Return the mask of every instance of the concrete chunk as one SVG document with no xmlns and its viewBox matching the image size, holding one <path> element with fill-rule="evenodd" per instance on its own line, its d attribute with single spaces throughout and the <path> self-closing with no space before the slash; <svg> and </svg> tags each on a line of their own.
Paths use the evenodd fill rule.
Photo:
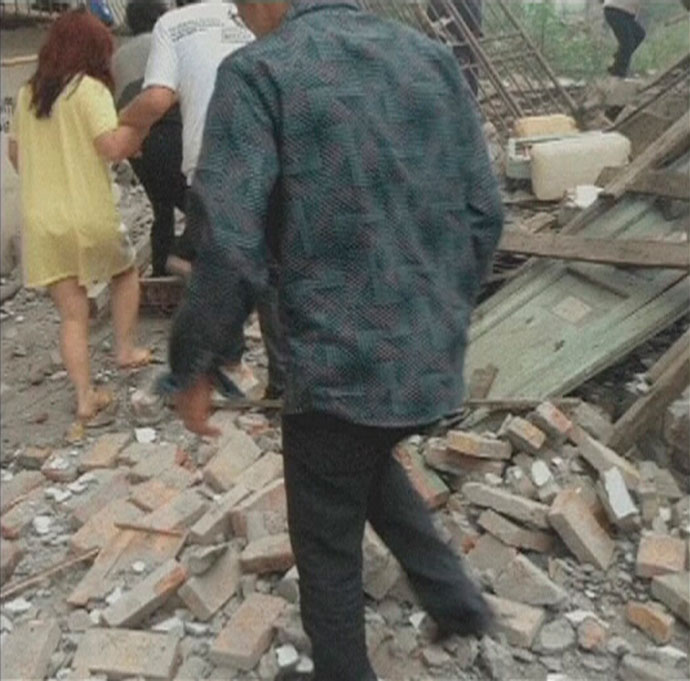
<svg viewBox="0 0 690 681">
<path fill-rule="evenodd" d="M 652 595 L 666 606 L 687 624 L 690 625 L 690 572 L 680 572 L 682 573 L 669 574 L 656 576 L 652 579 L 651 588 Z"/>
<path fill-rule="evenodd" d="M 86 453 L 82 456 L 79 467 L 81 471 L 88 471 L 99 468 L 115 468 L 118 455 L 130 439 L 130 433 L 117 433 L 115 434 L 107 434 L 99 438 Z"/>
<path fill-rule="evenodd" d="M 240 559 L 242 571 L 257 574 L 262 574 L 274 572 L 287 572 L 295 563 L 288 533 L 276 535 L 270 535 L 250 542 L 242 552 Z"/>
<path fill-rule="evenodd" d="M 530 648 L 546 617 L 545 611 L 541 608 L 534 607 L 486 594 L 485 598 L 496 616 L 496 623 L 498 631 L 504 634 L 508 643 L 513 646 L 524 648 Z"/>
<path fill-rule="evenodd" d="M 51 657 L 60 641 L 61 633 L 59 625 L 55 619 L 44 621 L 35 621 L 17 626 L 3 643 L 0 658 L 0 678 L 6 681 L 34 681 L 43 680 L 47 674 Z"/>
<path fill-rule="evenodd" d="M 532 605 L 544 605 L 555 606 L 564 603 L 568 598 L 567 592 L 561 587 L 550 580 L 548 576 L 523 555 L 519 554 L 501 572 L 493 584 L 494 590 L 498 596 L 511 600 Z"/>
<path fill-rule="evenodd" d="M 191 577 L 179 590 L 178 595 L 198 620 L 205 621 L 211 619 L 237 591 L 241 575 L 239 556 L 236 551 L 229 549 L 223 554 L 209 570 L 202 575 Z"/>
<path fill-rule="evenodd" d="M 144 579 L 103 612 L 102 619 L 111 627 L 130 627 L 135 626 L 146 618 L 164 603 L 185 581 L 187 577 L 186 569 L 172 558 L 162 565 Z"/>
<path fill-rule="evenodd" d="M 80 641 L 72 663 L 73 669 L 83 669 L 95 674 L 105 674 L 110 679 L 124 679 L 130 677 L 142 677 L 150 681 L 171 681 L 178 655 L 179 640 L 175 635 L 120 629 L 107 629 L 95 628 L 87 631 Z"/>
<path fill-rule="evenodd" d="M 642 536 L 639 546 L 636 563 L 636 575 L 649 578 L 666 573 L 682 572 L 686 566 L 687 543 L 682 540 L 667 535 L 652 534 Z"/>
<path fill-rule="evenodd" d="M 249 496 L 249 491 L 241 485 L 238 485 L 225 494 L 191 527 L 188 540 L 192 543 L 207 545 L 216 543 L 216 539 L 220 534 L 225 540 L 229 536 L 231 529 L 230 518 L 233 511 L 241 501 Z"/>
<path fill-rule="evenodd" d="M 233 667 L 248 671 L 254 668 L 271 644 L 274 633 L 274 627 L 286 604 L 282 599 L 270 595 L 252 594 L 237 610 L 211 647 L 210 658 L 216 665 Z"/>
<path fill-rule="evenodd" d="M 566 545 L 581 562 L 589 562 L 603 570 L 607 569 L 613 559 L 615 544 L 598 522 L 587 505 L 576 491 L 572 489 L 566 489 L 557 496 L 548 514 L 549 521 Z"/>
<path fill-rule="evenodd" d="M 475 433 L 459 431 L 450 431 L 447 436 L 447 441 L 448 447 L 451 452 L 458 452 L 464 455 L 480 458 L 505 460 L 510 459 L 512 452 L 512 447 L 509 442 L 505 442 L 500 440 L 481 436 Z"/>
<path fill-rule="evenodd" d="M 496 511 L 512 518 L 535 526 L 544 529 L 549 529 L 549 524 L 547 518 L 549 507 L 543 504 L 529 500 L 485 484 L 469 482 L 462 486 L 462 494 L 472 503 L 482 507 L 491 508 Z"/>
<path fill-rule="evenodd" d="M 635 505 L 629 492 L 620 469 L 612 468 L 601 474 L 597 489 L 598 495 L 606 511 L 609 520 L 616 526 L 624 530 L 630 530 L 635 528 L 639 520 L 639 511 Z"/>
</svg>

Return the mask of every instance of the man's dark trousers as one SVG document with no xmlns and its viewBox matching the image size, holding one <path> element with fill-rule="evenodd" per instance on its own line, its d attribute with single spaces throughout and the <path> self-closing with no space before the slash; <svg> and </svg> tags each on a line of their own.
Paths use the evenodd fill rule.
<svg viewBox="0 0 690 681">
<path fill-rule="evenodd" d="M 604 11 L 606 20 L 617 38 L 618 48 L 614 59 L 614 63 L 609 70 L 612 75 L 623 78 L 627 76 L 632 56 L 644 39 L 646 34 L 644 29 L 637 20 L 635 16 L 618 8 L 606 7 Z"/>
<path fill-rule="evenodd" d="M 313 413 L 283 417 L 283 449 L 290 535 L 299 573 L 302 621 L 312 642 L 315 670 L 314 681 L 375 681 L 376 677 L 367 657 L 364 622 L 364 598 L 362 580 L 362 544 L 365 521 L 369 521 L 403 567 L 423 607 L 445 629 L 456 631 L 462 628 L 463 614 L 475 612 L 482 607 L 479 593 L 466 576 L 456 555 L 438 536 L 424 502 L 411 485 L 403 468 L 392 455 L 393 446 L 414 431 L 360 426 L 323 414 Z"/>
</svg>

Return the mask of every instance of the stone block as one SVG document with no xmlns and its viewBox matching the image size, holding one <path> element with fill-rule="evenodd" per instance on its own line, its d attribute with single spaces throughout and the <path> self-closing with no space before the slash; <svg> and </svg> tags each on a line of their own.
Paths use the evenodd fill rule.
<svg viewBox="0 0 690 681">
<path fill-rule="evenodd" d="M 275 625 L 286 605 L 282 599 L 270 595 L 252 594 L 238 609 L 212 645 L 209 656 L 215 665 L 232 667 L 247 671 L 253 669 L 270 646 L 273 638 Z"/>
<path fill-rule="evenodd" d="M 450 431 L 447 435 L 447 440 L 448 448 L 453 452 L 458 452 L 464 455 L 479 458 L 488 459 L 509 460 L 512 454 L 512 447 L 510 443 L 493 438 L 485 437 L 472 432 L 454 431 Z"/>
<path fill-rule="evenodd" d="M 99 468 L 115 468 L 119 452 L 123 449 L 130 439 L 130 433 L 116 433 L 114 434 L 107 434 L 99 438 L 86 452 L 81 459 L 79 467 L 81 471 L 88 471 Z"/>
<path fill-rule="evenodd" d="M 425 466 L 422 456 L 415 450 L 402 444 L 394 449 L 394 455 L 407 474 L 411 484 L 420 496 L 428 508 L 433 510 L 445 505 L 450 496 L 450 490 L 437 474 Z"/>
<path fill-rule="evenodd" d="M 544 532 L 523 528 L 491 510 L 486 510 L 479 516 L 478 523 L 482 528 L 507 545 L 522 549 L 545 553 L 551 552 L 555 544 L 553 535 Z"/>
<path fill-rule="evenodd" d="M 683 572 L 656 576 L 652 579 L 651 588 L 652 595 L 658 600 L 668 607 L 673 613 L 683 620 L 686 624 L 690 625 L 690 572 Z"/>
<path fill-rule="evenodd" d="M 534 145 L 531 151 L 531 166 L 532 190 L 540 201 L 561 200 L 567 191 L 581 185 L 593 185 L 605 167 L 622 167 L 628 163 L 631 153 L 631 142 L 623 135 L 616 132 L 607 133 L 593 132 Z"/>
<path fill-rule="evenodd" d="M 129 677 L 142 677 L 149 681 L 170 681 L 178 660 L 179 638 L 174 635 L 122 629 L 109 629 L 95 628 L 85 632 L 79 643 L 72 664 L 73 668 L 86 670 L 95 674 L 104 674 L 110 679 L 125 679 Z"/>
<path fill-rule="evenodd" d="M 42 681 L 48 673 L 51 658 L 60 641 L 61 633 L 57 620 L 47 620 L 45 621 L 33 621 L 16 627 L 3 642 L 0 658 L 0 678 L 6 681 Z"/>
<path fill-rule="evenodd" d="M 613 559 L 615 544 L 598 522 L 587 505 L 574 489 L 566 489 L 557 496 L 549 512 L 548 518 L 552 526 L 561 537 L 568 548 L 582 562 L 589 562 L 603 570 L 607 569 Z"/>
<path fill-rule="evenodd" d="M 171 500 L 145 516 L 141 520 L 141 525 L 162 530 L 180 530 L 190 528 L 204 515 L 209 506 L 209 502 L 196 489 L 185 489 Z"/>
<path fill-rule="evenodd" d="M 670 573 L 681 572 L 685 569 L 686 563 L 687 546 L 684 541 L 667 535 L 649 534 L 641 537 L 636 560 L 636 572 L 637 576 L 650 578 L 659 575 Z"/>
<path fill-rule="evenodd" d="M 5 584 L 11 577 L 24 555 L 24 545 L 17 541 L 11 541 L 0 539 L 0 582 Z"/>
<path fill-rule="evenodd" d="M 518 417 L 512 417 L 505 428 L 505 433 L 516 449 L 532 454 L 536 454 L 540 453 L 546 441 L 546 435 L 538 428 L 525 419 Z"/>
<path fill-rule="evenodd" d="M 105 623 L 114 628 L 123 627 L 135 627 L 156 610 L 171 596 L 177 591 L 187 578 L 187 570 L 175 560 L 171 559 L 159 567 L 142 580 L 138 582 L 134 588 L 127 592 L 118 600 L 103 611 L 102 618 Z"/>
<path fill-rule="evenodd" d="M 275 572 L 286 572 L 294 565 L 295 561 L 288 533 L 266 536 L 249 543 L 242 553 L 240 559 L 242 571 L 255 574 L 263 574 Z"/>
<path fill-rule="evenodd" d="M 141 510 L 128 501 L 121 499 L 116 499 L 108 504 L 98 512 L 70 537 L 69 544 L 71 550 L 78 554 L 96 548 L 102 548 L 112 540 L 119 531 L 115 523 L 134 523 L 140 521 L 144 516 Z"/>
<path fill-rule="evenodd" d="M 522 648 L 530 648 L 546 617 L 546 613 L 542 608 L 538 608 L 486 594 L 485 598 L 496 616 L 496 627 L 498 631 L 506 636 L 506 640 L 510 645 Z"/>
<path fill-rule="evenodd" d="M 500 597 L 530 605 L 547 606 L 557 606 L 565 602 L 568 598 L 567 591 L 555 583 L 542 571 L 527 558 L 521 554 L 516 556 L 500 573 L 493 583 L 495 593 Z"/>
<path fill-rule="evenodd" d="M 579 429 L 575 428 L 572 433 L 578 447 L 578 452 L 600 475 L 612 468 L 618 468 L 623 476 L 629 489 L 636 489 L 641 481 L 640 471 L 632 463 L 620 456 L 616 452 Z"/>
<path fill-rule="evenodd" d="M 230 518 L 232 530 L 237 537 L 247 538 L 252 520 L 267 526 L 267 534 L 283 533 L 287 528 L 287 504 L 284 481 L 281 477 L 264 488 L 241 501 L 230 513 Z"/>
<path fill-rule="evenodd" d="M 567 440 L 570 435 L 573 425 L 572 421 L 560 410 L 550 402 L 546 401 L 539 405 L 531 416 L 532 422 L 558 445 L 562 444 Z"/>
<path fill-rule="evenodd" d="M 675 621 L 674 617 L 663 611 L 662 607 L 652 603 L 645 603 L 630 601 L 626 607 L 626 617 L 629 623 L 638 628 L 650 637 L 655 643 L 660 644 L 669 643 L 673 635 L 674 625 Z"/>
<path fill-rule="evenodd" d="M 44 476 L 40 472 L 28 471 L 22 471 L 17 474 L 9 481 L 0 483 L 0 513 L 4 513 L 17 503 L 21 499 L 34 489 L 43 484 L 45 480 Z"/>
<path fill-rule="evenodd" d="M 606 511 L 607 516 L 611 523 L 623 530 L 633 530 L 639 523 L 639 511 L 632 499 L 620 469 L 614 467 L 601 474 L 597 487 L 598 495 Z"/>
<path fill-rule="evenodd" d="M 202 575 L 191 577 L 178 591 L 179 596 L 196 618 L 202 621 L 206 621 L 212 618 L 236 592 L 241 578 L 241 571 L 239 557 L 236 551 L 229 548 L 215 563 L 209 570 Z"/>
<path fill-rule="evenodd" d="M 478 506 L 488 508 L 514 519 L 544 529 L 549 529 L 549 524 L 547 518 L 549 507 L 543 504 L 530 500 L 521 497 L 485 484 L 469 482 L 463 485 L 461 492 L 469 501 Z"/>
<path fill-rule="evenodd" d="M 192 543 L 207 545 L 215 544 L 219 535 L 224 539 L 228 538 L 231 532 L 231 524 L 230 520 L 231 514 L 241 501 L 249 496 L 249 490 L 238 484 L 233 489 L 226 493 L 210 507 L 208 511 L 191 527 L 188 540 Z"/>
<path fill-rule="evenodd" d="M 17 459 L 18 464 L 24 469 L 33 470 L 40 470 L 52 453 L 51 449 L 47 448 L 27 447 L 21 451 Z M 3 482 L 3 490 L 5 484 Z"/>
<path fill-rule="evenodd" d="M 235 484 L 243 486 L 251 492 L 255 492 L 259 491 L 277 479 L 283 478 L 283 459 L 281 455 L 270 452 L 262 456 L 238 476 Z"/>
</svg>

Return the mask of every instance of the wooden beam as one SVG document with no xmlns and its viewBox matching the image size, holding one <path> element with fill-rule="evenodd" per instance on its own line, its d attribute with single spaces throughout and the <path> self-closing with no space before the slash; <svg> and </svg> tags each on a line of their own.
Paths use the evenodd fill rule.
<svg viewBox="0 0 690 681">
<path fill-rule="evenodd" d="M 677 269 L 690 270 L 690 250 L 687 243 L 677 243 L 653 241 L 591 239 L 561 234 L 530 234 L 512 230 L 504 232 L 498 247 L 498 251 L 533 256 L 616 265 Z"/>
<path fill-rule="evenodd" d="M 654 422 L 661 418 L 665 409 L 687 386 L 690 381 L 690 353 L 685 352 L 677 356 L 654 384 L 648 393 L 636 401 L 614 425 L 613 433 L 606 444 L 620 453 L 626 453 L 637 439 L 649 429 Z"/>
<path fill-rule="evenodd" d="M 644 172 L 652 169 L 670 156 L 679 152 L 690 143 L 690 110 L 683 115 L 654 143 L 650 145 L 631 164 L 627 166 L 618 178 L 604 188 L 602 195 L 615 199 L 621 198 L 628 190 L 631 184 Z"/>
<path fill-rule="evenodd" d="M 645 194 L 677 200 L 690 201 L 690 176 L 686 173 L 667 171 L 656 171 L 650 170 L 643 173 L 629 184 L 627 192 Z M 600 186 L 608 185 L 617 179 L 625 169 L 621 168 L 609 168 L 602 171 L 597 182 Z"/>
</svg>

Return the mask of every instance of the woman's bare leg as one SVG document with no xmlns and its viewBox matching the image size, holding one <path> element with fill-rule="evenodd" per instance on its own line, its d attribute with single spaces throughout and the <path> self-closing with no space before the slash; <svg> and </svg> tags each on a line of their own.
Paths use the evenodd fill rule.
<svg viewBox="0 0 690 681">
<path fill-rule="evenodd" d="M 112 296 L 111 305 L 115 337 L 116 357 L 117 364 L 122 367 L 135 366 L 147 363 L 150 359 L 150 353 L 147 349 L 136 346 L 135 341 L 140 299 L 139 278 L 136 268 L 132 268 L 112 279 Z"/>
</svg>

